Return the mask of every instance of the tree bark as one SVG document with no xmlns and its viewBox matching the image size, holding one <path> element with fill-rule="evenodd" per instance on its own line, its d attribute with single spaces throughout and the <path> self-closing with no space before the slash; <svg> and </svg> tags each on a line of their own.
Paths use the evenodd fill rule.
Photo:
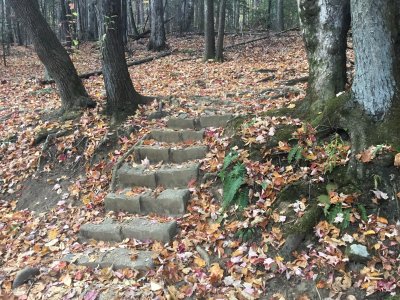
<svg viewBox="0 0 400 300">
<path fill-rule="evenodd" d="M 40 12 L 38 2 L 30 0 L 10 0 L 10 3 L 17 16 L 28 32 L 33 42 L 38 57 L 48 70 L 50 75 L 55 81 L 60 93 L 62 104 L 62 111 L 65 112 L 82 108 L 93 107 L 97 104 L 90 99 L 77 73 L 69 56 L 58 40 L 56 36 L 53 32 Z"/>
<path fill-rule="evenodd" d="M 276 5 L 277 12 L 276 17 L 277 31 L 283 31 L 284 29 L 284 11 L 283 0 L 277 0 Z"/>
<path fill-rule="evenodd" d="M 220 0 L 219 17 L 219 24 L 217 41 L 216 54 L 216 60 L 222 62 L 224 59 L 223 55 L 223 51 L 225 24 L 226 4 L 226 0 Z"/>
<path fill-rule="evenodd" d="M 384 119 L 386 115 L 390 112 L 393 105 L 398 106 L 399 99 L 397 91 L 400 91 L 399 78 L 399 48 L 397 43 L 399 42 L 399 32 L 398 21 L 395 19 L 396 1 L 370 0 L 352 0 L 351 3 L 353 35 L 353 46 L 356 53 L 355 60 L 356 69 L 352 89 L 355 101 L 361 105 L 367 114 L 377 120 Z"/>
<path fill-rule="evenodd" d="M 148 46 L 148 50 L 159 51 L 163 50 L 167 48 L 166 41 L 165 29 L 164 24 L 164 19 L 163 0 L 151 0 L 151 32 Z"/>
<path fill-rule="evenodd" d="M 302 24 L 303 36 L 307 52 L 309 68 L 308 98 L 316 102 L 317 110 L 323 107 L 325 102 L 329 100 L 339 92 L 344 91 L 346 80 L 346 56 L 347 34 L 350 22 L 350 11 L 349 0 L 325 0 L 319 1 L 299 0 L 299 11 L 300 19 Z"/>
<path fill-rule="evenodd" d="M 142 98 L 134 89 L 127 67 L 124 50 L 121 29 L 121 23 L 120 19 L 121 13 L 121 0 L 102 0 L 102 17 L 105 19 L 104 26 L 105 37 L 102 46 L 102 54 L 103 58 L 102 65 L 107 98 L 106 110 L 107 114 L 111 116 L 113 123 L 119 122 L 135 112 Z"/>
<path fill-rule="evenodd" d="M 204 11 L 205 21 L 205 45 L 204 60 L 206 61 L 209 59 L 214 59 L 215 57 L 215 42 L 214 21 L 214 1 L 212 0 L 204 0 L 204 5 L 205 13 Z"/>
</svg>

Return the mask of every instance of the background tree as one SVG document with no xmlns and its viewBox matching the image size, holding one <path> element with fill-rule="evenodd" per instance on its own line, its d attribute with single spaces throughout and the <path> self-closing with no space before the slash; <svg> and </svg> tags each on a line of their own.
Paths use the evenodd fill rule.
<svg viewBox="0 0 400 300">
<path fill-rule="evenodd" d="M 205 43 L 204 60 L 213 59 L 215 58 L 215 48 L 214 15 L 214 1 L 212 0 L 204 0 L 204 11 L 205 21 L 204 23 L 205 27 L 204 29 Z"/>
<path fill-rule="evenodd" d="M 277 10 L 276 17 L 276 30 L 279 31 L 283 31 L 284 29 L 284 0 L 276 0 L 276 12 Z"/>
<path fill-rule="evenodd" d="M 163 0 L 151 0 L 151 32 L 148 47 L 149 51 L 150 50 L 158 51 L 166 49 L 166 37 L 164 25 L 164 17 Z"/>
<path fill-rule="evenodd" d="M 55 81 L 60 93 L 62 104 L 62 111 L 65 112 L 78 109 L 90 107 L 94 107 L 96 103 L 90 99 L 75 69 L 69 56 L 58 40 L 56 36 L 40 12 L 38 2 L 30 0 L 10 0 L 10 3 L 17 16 L 29 34 L 33 42 L 35 50 L 40 60 L 44 64 L 50 75 Z"/>
<path fill-rule="evenodd" d="M 226 5 L 226 0 L 220 0 L 219 17 L 218 35 L 217 39 L 216 54 L 216 60 L 221 62 L 224 60 L 223 55 L 224 40 L 225 26 Z"/>
<path fill-rule="evenodd" d="M 140 103 L 144 103 L 149 99 L 140 95 L 134 88 L 131 80 L 126 62 L 121 29 L 121 1 L 117 0 L 101 0 L 101 13 L 104 18 L 104 30 L 105 34 L 102 46 L 102 57 L 104 81 L 107 96 L 106 113 L 111 116 L 113 123 L 122 121 L 128 116 L 133 114 Z"/>
</svg>

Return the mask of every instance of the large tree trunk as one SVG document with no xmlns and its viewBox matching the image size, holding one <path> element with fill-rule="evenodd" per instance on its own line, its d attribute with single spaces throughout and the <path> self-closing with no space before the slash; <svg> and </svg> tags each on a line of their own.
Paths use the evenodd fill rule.
<svg viewBox="0 0 400 300">
<path fill-rule="evenodd" d="M 220 0 L 219 17 L 218 37 L 217 38 L 216 56 L 216 60 L 221 62 L 224 60 L 223 56 L 223 52 L 225 24 L 226 4 L 226 0 Z"/>
<path fill-rule="evenodd" d="M 132 115 L 136 110 L 142 98 L 135 90 L 130 77 L 126 63 L 121 30 L 121 0 L 101 0 L 102 16 L 105 20 L 105 36 L 102 47 L 103 65 L 103 69 L 104 79 L 107 97 L 106 113 L 112 117 L 112 123 L 124 120 L 127 116 Z"/>
<path fill-rule="evenodd" d="M 212 0 L 204 0 L 204 4 L 205 26 L 205 47 L 204 58 L 205 62 L 206 60 L 215 58 L 215 43 L 214 22 L 214 1 Z"/>
<path fill-rule="evenodd" d="M 386 115 L 390 113 L 392 106 L 398 105 L 399 77 L 399 45 L 395 43 L 399 42 L 399 29 L 395 14 L 397 8 L 394 4 L 395 1 L 371 0 L 354 0 L 351 2 L 353 33 L 353 43 L 356 54 L 355 61 L 356 66 L 354 82 L 352 88 L 355 101 L 361 105 L 368 115 L 377 120 L 384 119 Z"/>
<path fill-rule="evenodd" d="M 316 110 L 321 109 L 325 102 L 329 100 L 341 91 L 344 91 L 346 80 L 346 51 L 347 33 L 350 21 L 349 8 L 349 0 L 327 0 L 319 1 L 299 0 L 299 11 L 300 19 L 302 24 L 303 36 L 307 52 L 309 66 L 308 97 L 312 101 L 316 101 Z"/>
<path fill-rule="evenodd" d="M 167 47 L 166 44 L 166 39 L 163 14 L 164 16 L 163 4 L 163 0 L 151 0 L 151 33 L 148 46 L 149 50 L 159 51 L 163 50 Z"/>
<path fill-rule="evenodd" d="M 55 81 L 60 93 L 62 104 L 62 109 L 64 112 L 77 109 L 95 106 L 95 102 L 90 99 L 75 69 L 69 56 L 58 40 L 56 36 L 53 32 L 40 12 L 38 2 L 30 0 L 10 0 L 10 3 L 17 16 L 28 32 L 33 42 L 37 55 L 48 71 L 50 75 Z"/>
</svg>

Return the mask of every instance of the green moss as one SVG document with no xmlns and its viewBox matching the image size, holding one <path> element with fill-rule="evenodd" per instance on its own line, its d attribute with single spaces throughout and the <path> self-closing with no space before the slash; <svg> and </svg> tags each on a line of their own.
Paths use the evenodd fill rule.
<svg viewBox="0 0 400 300">
<path fill-rule="evenodd" d="M 322 215 L 322 209 L 318 204 L 317 202 L 311 204 L 310 205 L 306 210 L 303 216 L 294 223 L 296 224 L 291 225 L 286 232 L 286 234 L 307 234 L 311 232 L 313 228 L 318 222 L 320 219 Z"/>
<path fill-rule="evenodd" d="M 292 125 L 277 125 L 276 128 L 275 135 L 273 136 L 267 141 L 265 146 L 268 148 L 272 148 L 278 146 L 280 141 L 288 141 L 292 139 L 292 133 L 296 131 L 297 127 L 298 126 Z"/>
</svg>

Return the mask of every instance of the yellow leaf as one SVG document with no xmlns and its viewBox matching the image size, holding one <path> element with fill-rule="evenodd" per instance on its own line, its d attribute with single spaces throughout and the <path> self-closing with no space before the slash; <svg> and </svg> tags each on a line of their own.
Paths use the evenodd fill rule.
<svg viewBox="0 0 400 300">
<path fill-rule="evenodd" d="M 291 109 L 296 107 L 296 105 L 292 103 L 293 104 L 288 105 L 288 108 Z"/>
<path fill-rule="evenodd" d="M 83 197 L 82 201 L 84 205 L 88 205 L 91 201 L 89 197 Z"/>
<path fill-rule="evenodd" d="M 194 262 L 197 266 L 201 267 L 205 267 L 206 265 L 205 259 L 204 261 L 203 259 L 199 257 L 195 257 Z"/>
<path fill-rule="evenodd" d="M 49 240 L 54 240 L 59 234 L 58 230 L 57 229 L 53 229 L 48 232 L 48 236 Z"/>
<path fill-rule="evenodd" d="M 63 277 L 61 281 L 67 286 L 71 286 L 72 282 L 72 280 L 71 276 L 68 274 L 64 276 Z"/>
<path fill-rule="evenodd" d="M 224 271 L 220 266 L 218 263 L 213 263 L 210 268 L 211 277 L 212 277 L 219 280 L 223 277 Z"/>
<path fill-rule="evenodd" d="M 375 233 L 375 231 L 373 230 L 369 230 L 365 232 L 364 235 L 374 235 Z"/>
</svg>

